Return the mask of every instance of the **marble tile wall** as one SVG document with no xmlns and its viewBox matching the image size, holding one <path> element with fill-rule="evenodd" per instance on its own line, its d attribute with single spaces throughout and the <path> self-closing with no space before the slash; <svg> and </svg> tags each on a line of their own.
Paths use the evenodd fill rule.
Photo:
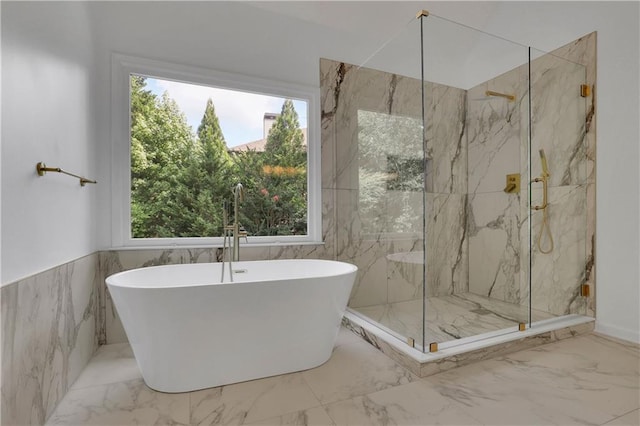
<svg viewBox="0 0 640 426">
<path fill-rule="evenodd" d="M 543 221 L 543 213 L 537 210 L 531 215 L 532 265 L 532 308 L 558 315 L 575 313 L 594 316 L 594 299 L 580 296 L 578 287 L 586 282 L 594 286 L 595 175 L 595 32 L 547 54 L 533 52 L 531 70 L 531 177 L 539 176 L 541 172 L 540 149 L 544 149 L 550 171 L 548 221 L 555 244 L 554 250 L 548 254 L 541 253 L 536 243 Z M 528 165 L 528 109 L 527 66 L 522 66 L 469 90 L 467 121 L 469 149 L 469 288 L 472 292 L 514 303 L 529 304 L 529 245 L 527 185 Z M 506 194 L 502 190 L 505 184 L 505 173 L 521 173 L 522 185 L 520 194 Z M 516 101 L 510 103 L 502 98 L 479 100 L 486 89 L 516 94 Z M 542 204 L 542 184 L 533 183 L 532 188 L 532 205 Z M 593 88 L 591 97 L 580 97 L 580 85 L 586 83 Z M 542 241 L 543 250 L 548 249 L 550 241 L 545 234 Z"/>
<path fill-rule="evenodd" d="M 596 33 L 594 32 L 532 61 L 532 173 L 535 177 L 540 171 L 540 163 L 536 156 L 539 149 L 545 149 L 551 175 L 548 193 L 550 202 L 549 221 L 556 245 L 552 254 L 543 254 L 536 246 L 532 251 L 532 305 L 534 309 L 546 310 L 557 315 L 572 313 L 595 316 L 595 273 L 594 269 L 595 209 L 595 121 Z M 542 219 L 539 211 L 533 214 L 532 233 L 537 237 Z M 591 87 L 591 95 L 585 98 L 578 96 L 580 83 Z M 591 286 L 591 296 L 587 298 L 580 296 L 580 285 L 587 283 Z M 539 188 L 535 188 L 531 196 L 534 203 L 542 199 L 537 196 Z M 554 102 L 561 104 L 554 108 Z"/>
<path fill-rule="evenodd" d="M 98 254 L 96 253 L 1 287 L 2 343 L 2 366 L 1 409 L 2 423 L 9 425 L 41 425 L 57 406 L 98 348 L 98 340 L 101 330 L 98 314 L 98 291 L 100 282 L 97 273 Z"/>
<path fill-rule="evenodd" d="M 525 68 L 518 68 L 468 90 L 467 132 L 469 151 L 469 169 L 468 178 L 470 215 L 467 225 L 469 240 L 469 290 L 474 293 L 513 303 L 520 303 L 520 226 L 522 222 L 520 208 L 523 193 L 505 193 L 506 174 L 521 173 L 522 132 L 529 126 L 521 118 L 527 113 L 526 94 L 527 75 Z M 501 97 L 488 97 L 484 94 L 488 90 L 516 96 L 514 102 Z"/>
<path fill-rule="evenodd" d="M 424 245 L 423 202 L 427 202 L 427 246 L 426 259 L 428 275 L 427 295 L 444 295 L 467 290 L 467 276 L 468 260 L 465 239 L 467 181 L 466 177 L 467 151 L 464 135 L 465 91 L 442 85 L 427 83 L 426 126 L 426 140 L 423 146 L 420 80 L 329 60 L 320 61 L 322 121 L 323 189 L 335 191 L 335 236 L 336 258 L 354 263 L 360 268 L 349 304 L 353 308 L 421 298 Z M 388 183 L 390 156 L 401 156 L 407 165 L 421 163 L 425 145 L 427 162 L 426 182 L 421 168 L 419 178 L 414 176 L 413 187 L 396 187 Z M 378 151 L 370 155 L 369 137 Z M 366 203 L 372 198 L 380 202 L 373 207 Z M 367 114 L 375 123 L 366 122 Z M 402 253 L 410 253 L 410 262 Z M 427 195 L 421 190 L 426 186 Z"/>
</svg>

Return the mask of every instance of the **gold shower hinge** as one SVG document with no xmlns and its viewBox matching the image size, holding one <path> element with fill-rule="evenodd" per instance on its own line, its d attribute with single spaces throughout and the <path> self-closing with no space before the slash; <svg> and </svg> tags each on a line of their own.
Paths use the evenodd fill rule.
<svg viewBox="0 0 640 426">
<path fill-rule="evenodd" d="M 591 92 L 591 89 L 589 85 L 583 84 L 580 87 L 580 93 L 582 97 L 586 97 L 590 96 Z"/>
<path fill-rule="evenodd" d="M 585 284 L 581 285 L 581 296 L 585 297 L 589 297 L 590 295 L 590 287 L 588 284 Z"/>
<path fill-rule="evenodd" d="M 438 344 L 437 342 L 433 342 L 429 344 L 429 352 L 437 352 L 438 350 Z"/>
<path fill-rule="evenodd" d="M 521 332 L 526 330 L 526 324 L 524 323 L 519 323 L 519 331 L 521 331 Z"/>
<path fill-rule="evenodd" d="M 408 338 L 407 339 L 407 343 L 410 347 L 414 348 L 415 346 L 415 339 L 410 337 Z"/>
</svg>

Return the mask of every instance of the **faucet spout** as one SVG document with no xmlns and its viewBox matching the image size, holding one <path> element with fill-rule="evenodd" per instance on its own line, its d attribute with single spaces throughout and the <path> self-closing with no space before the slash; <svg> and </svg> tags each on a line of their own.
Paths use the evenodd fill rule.
<svg viewBox="0 0 640 426">
<path fill-rule="evenodd" d="M 242 184 L 238 183 L 232 191 L 234 196 L 234 212 L 233 235 L 233 261 L 240 261 L 240 238 L 247 238 L 247 233 L 245 229 L 239 224 L 240 203 L 244 201 L 245 190 Z"/>
<path fill-rule="evenodd" d="M 233 223 L 229 224 L 229 220 L 226 205 L 226 203 L 223 203 L 223 240 L 222 259 L 221 282 L 224 282 L 225 263 L 228 263 L 229 269 L 230 281 L 233 282 L 233 270 L 232 263 L 240 260 L 240 238 L 244 238 L 248 242 L 248 234 L 244 227 L 240 225 L 239 218 L 240 209 L 239 205 L 244 199 L 244 186 L 239 182 L 232 190 L 234 197 L 234 212 Z M 225 256 L 228 252 L 228 261 L 225 260 Z M 227 240 L 229 243 L 229 251 L 227 251 Z"/>
</svg>

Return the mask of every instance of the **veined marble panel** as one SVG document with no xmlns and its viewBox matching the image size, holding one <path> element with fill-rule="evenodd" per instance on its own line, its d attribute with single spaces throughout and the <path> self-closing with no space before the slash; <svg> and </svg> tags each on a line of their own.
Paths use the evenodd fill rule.
<svg viewBox="0 0 640 426">
<path fill-rule="evenodd" d="M 408 252 L 422 251 L 422 244 L 418 234 L 409 233 L 404 235 L 372 234 L 363 232 L 362 219 L 357 209 L 358 191 L 338 190 L 338 259 L 352 262 L 360 268 L 353 291 L 349 306 L 356 307 L 375 305 L 422 296 L 422 267 L 411 261 L 402 261 L 398 256 L 388 257 Z M 428 296 L 450 294 L 467 291 L 468 285 L 468 260 L 465 236 L 466 222 L 466 196 L 455 194 L 427 194 L 427 292 Z"/>
<path fill-rule="evenodd" d="M 468 140 L 468 193 L 474 193 L 502 191 L 505 187 L 506 175 L 520 172 L 521 132 L 528 122 L 521 122 L 521 106 L 526 95 L 526 75 L 521 67 L 468 90 L 467 96 L 468 102 L 466 118 L 466 128 Z M 487 90 L 515 96 L 516 101 L 510 101 L 502 97 L 485 95 Z"/>
<path fill-rule="evenodd" d="M 541 253 L 536 243 L 543 223 L 543 211 L 532 212 L 532 249 L 531 302 L 534 309 L 542 310 L 557 315 L 574 313 L 587 315 L 587 299 L 580 296 L 580 285 L 585 282 L 588 259 L 586 252 L 586 185 L 576 185 L 549 188 L 548 224 L 554 241 L 553 251 L 547 254 Z M 544 232 L 541 244 L 545 251 L 550 248 L 550 241 Z M 542 191 L 537 189 L 532 192 L 533 201 L 542 199 Z"/>
<path fill-rule="evenodd" d="M 405 161 L 405 170 L 417 165 L 425 154 L 428 158 L 426 188 L 433 193 L 427 195 L 428 219 L 427 269 L 430 294 L 451 294 L 457 291 L 467 291 L 467 254 L 464 236 L 467 152 L 465 130 L 466 98 L 464 90 L 432 83 L 425 83 L 427 153 L 422 154 L 421 81 L 384 72 L 328 60 L 321 60 L 320 66 L 322 102 L 323 160 L 331 162 L 324 171 L 323 185 L 336 188 L 336 258 L 355 263 L 360 269 L 350 302 L 352 308 L 414 298 L 422 295 L 422 268 L 388 260 L 385 256 L 404 252 L 397 240 L 409 241 L 410 251 L 416 251 L 423 236 L 423 190 L 425 183 L 420 176 L 405 176 L 398 182 L 389 182 L 391 161 Z"/>
<path fill-rule="evenodd" d="M 423 240 L 416 240 L 411 242 L 412 247 L 405 249 L 396 247 L 399 251 L 387 254 L 387 296 L 388 303 L 392 303 L 410 300 L 421 300 L 423 296 L 424 266 L 424 261 Z"/>
<path fill-rule="evenodd" d="M 520 194 L 508 194 L 503 192 L 475 193 L 469 200 L 470 215 L 468 224 L 469 258 L 469 292 L 513 303 L 520 303 L 520 229 L 519 225 L 520 205 Z"/>
<path fill-rule="evenodd" d="M 427 239 L 427 279 L 426 288 L 427 296 L 439 296 L 469 291 L 468 272 L 469 263 L 466 233 L 468 215 L 467 196 L 460 194 L 427 194 L 427 227 L 426 231 Z"/>
<path fill-rule="evenodd" d="M 341 94 L 342 83 L 352 66 L 321 58 L 319 66 L 320 70 L 321 112 L 321 139 L 322 189 L 336 189 L 336 132 L 337 124 L 336 115 Z"/>
<path fill-rule="evenodd" d="M 424 271 L 424 243 L 422 239 L 394 240 L 393 252 L 386 255 L 387 269 L 387 301 L 390 303 L 409 300 L 422 299 L 423 291 Z"/>
<path fill-rule="evenodd" d="M 545 150 L 550 175 L 549 186 L 585 184 L 587 179 L 587 148 L 586 137 L 587 99 L 580 96 L 580 86 L 586 82 L 586 70 L 584 66 L 563 59 L 551 54 L 547 54 L 531 62 L 531 128 L 532 176 L 539 176 L 542 172 L 538 152 L 541 148 Z"/>
<path fill-rule="evenodd" d="M 526 183 L 529 165 L 528 130 L 528 94 L 526 84 L 526 67 L 520 67 L 468 91 L 467 131 L 469 135 L 469 190 L 472 203 L 469 234 L 470 290 L 485 296 L 491 288 L 486 278 L 497 277 L 491 294 L 504 300 L 517 301 L 518 297 L 525 306 L 529 303 L 529 242 L 527 217 L 529 210 Z M 595 32 L 550 53 L 542 55 L 532 61 L 531 93 L 532 117 L 531 176 L 538 176 L 541 172 L 540 149 L 544 149 L 550 171 L 549 196 L 557 187 L 569 188 L 595 181 L 595 91 L 587 98 L 580 97 L 580 85 L 586 83 L 595 89 Z M 573 202 L 582 205 L 579 210 L 564 202 L 550 207 L 555 223 L 566 223 L 569 230 L 558 228 L 554 253 L 563 259 L 550 262 L 554 254 L 538 260 L 532 276 L 534 307 L 557 314 L 570 313 L 594 315 L 595 262 L 593 248 L 595 229 L 595 189 L 587 185 L 584 198 Z M 497 221 L 491 224 L 495 229 L 474 228 L 477 216 L 503 205 L 499 200 L 507 164 L 515 165 L 505 145 L 510 137 L 518 146 L 512 144 L 518 151 L 522 186 L 519 217 L 514 213 L 512 226 L 519 226 L 520 249 L 499 252 L 501 247 L 518 247 L 518 235 L 505 236 L 504 223 L 496 228 Z M 488 89 L 506 93 L 505 87 L 510 87 L 518 97 L 520 107 L 513 105 L 514 110 L 505 127 L 495 126 L 498 113 L 492 105 L 482 105 L 482 90 Z M 582 281 L 592 285 L 592 296 L 584 299 L 575 292 Z M 535 246 L 541 212 L 532 212 L 532 241 Z M 533 183 L 532 204 L 542 204 L 541 183 Z M 499 271 L 504 265 L 514 265 L 507 275 L 519 269 L 520 274 L 507 284 L 505 270 Z M 491 191 L 497 191 L 494 206 L 480 202 Z M 562 200 L 572 190 L 554 193 Z M 584 233 L 578 238 L 574 233 L 581 225 Z M 534 259 L 544 256 L 534 249 Z M 497 104 L 502 101 L 496 99 L 490 102 Z M 488 144 L 485 148 L 478 141 Z M 499 111 L 504 118 L 505 111 Z"/>
<path fill-rule="evenodd" d="M 98 347 L 97 337 L 99 328 L 97 319 L 98 301 L 98 282 L 96 278 L 98 255 L 93 254 L 2 287 L 2 424 L 43 424 L 69 389 Z"/>
<path fill-rule="evenodd" d="M 383 73 L 365 68 L 358 68 L 338 63 L 334 63 L 336 67 L 350 70 L 344 74 L 340 88 L 334 88 L 333 92 L 339 92 L 341 96 L 339 97 L 335 116 L 335 135 L 336 187 L 342 189 L 359 189 L 359 141 L 360 133 L 359 122 L 363 117 L 359 115 L 359 111 L 364 111 L 379 115 L 380 120 L 393 114 L 390 109 L 393 104 L 394 91 L 389 88 L 397 83 L 396 75 Z M 415 113 L 421 110 L 415 109 L 413 117 L 420 118 Z"/>
<path fill-rule="evenodd" d="M 546 143 L 552 147 L 560 147 L 559 152 L 553 152 L 556 167 L 548 166 L 556 175 L 556 179 L 551 179 L 552 186 L 559 182 L 564 185 L 581 184 L 588 182 L 595 182 L 595 133 L 596 33 L 592 32 L 532 62 L 532 97 L 534 118 L 533 131 L 548 131 L 550 120 L 555 120 L 558 126 L 551 135 L 545 134 L 533 140 L 543 141 L 551 137 Z M 592 90 L 589 96 L 582 98 L 575 87 L 586 83 Z M 551 107 L 558 112 L 553 118 L 544 113 L 544 109 Z M 569 139 L 563 140 L 566 135 Z"/>
<path fill-rule="evenodd" d="M 586 99 L 586 108 L 585 127 L 586 135 L 584 144 L 586 148 L 586 161 L 587 203 L 586 220 L 587 233 L 586 237 L 587 243 L 587 254 L 585 275 L 586 281 L 591 287 L 591 295 L 586 301 L 586 315 L 595 316 L 595 244 L 595 226 L 596 222 L 595 209 L 596 198 L 595 185 L 596 178 L 595 173 L 596 149 L 596 90 L 596 46 L 597 32 L 592 32 L 564 46 L 554 50 L 553 54 L 563 58 L 586 66 L 586 83 L 591 89 L 591 93 Z"/>
<path fill-rule="evenodd" d="M 409 235 L 392 235 L 380 232 L 376 233 L 366 232 L 372 228 L 361 215 L 359 196 L 359 191 L 353 190 L 336 190 L 337 195 L 336 208 L 336 258 L 356 265 L 359 269 L 348 306 L 355 307 L 374 305 L 387 302 L 388 294 L 388 274 L 389 262 L 387 258 L 388 254 L 411 250 L 421 244 L 420 233 L 409 233 Z M 404 292 L 414 292 L 412 285 L 408 285 Z"/>
<path fill-rule="evenodd" d="M 320 61 L 323 144 L 323 160 L 328 165 L 323 174 L 323 187 L 333 187 L 343 189 L 360 189 L 358 169 L 363 160 L 359 152 L 359 141 L 363 118 L 360 113 L 364 111 L 378 116 L 379 127 L 375 133 L 388 132 L 392 128 L 392 134 L 377 143 L 387 146 L 383 150 L 388 155 L 395 155 L 399 147 L 406 154 L 421 160 L 423 153 L 421 106 L 421 84 L 419 80 L 376 70 L 324 59 Z M 427 156 L 431 160 L 427 167 L 427 188 L 429 192 L 466 193 L 466 139 L 464 135 L 466 107 L 464 90 L 433 83 L 425 83 Z M 396 123 L 392 126 L 387 122 L 390 117 L 403 118 L 400 124 Z"/>
<path fill-rule="evenodd" d="M 385 256 L 386 249 L 380 235 L 365 235 L 362 231 L 362 221 L 359 214 L 358 205 L 359 192 L 355 190 L 336 190 L 336 259 L 345 261 L 355 264 L 358 268 L 358 273 L 352 289 L 349 305 L 353 307 L 384 303 L 387 297 Z"/>
<path fill-rule="evenodd" d="M 466 128 L 468 108 L 466 91 L 457 88 L 429 82 L 425 82 L 425 102 L 426 154 L 428 159 L 426 175 L 427 179 L 426 191 L 434 193 L 440 193 L 463 194 L 467 193 L 467 165 L 468 147 Z M 419 97 L 418 93 L 413 95 Z"/>
<path fill-rule="evenodd" d="M 387 269 L 387 255 L 389 252 L 389 247 L 387 243 L 374 240 L 365 240 L 360 242 L 357 246 L 351 246 L 344 252 L 338 254 L 338 259 L 352 263 L 358 266 L 358 273 L 354 284 L 349 302 L 349 306 L 354 307 L 359 307 L 386 303 L 388 296 Z"/>
<path fill-rule="evenodd" d="M 596 202 L 596 183 L 588 183 L 586 187 L 586 203 L 587 207 L 586 216 L 586 249 L 585 270 L 585 284 L 589 285 L 592 292 L 586 301 L 586 311 L 584 314 L 595 318 L 595 293 L 596 295 L 595 250 Z"/>
</svg>

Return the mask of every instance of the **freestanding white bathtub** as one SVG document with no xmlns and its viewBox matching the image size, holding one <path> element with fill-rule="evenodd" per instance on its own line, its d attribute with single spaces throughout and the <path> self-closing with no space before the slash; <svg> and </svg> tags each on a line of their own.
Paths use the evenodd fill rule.
<svg viewBox="0 0 640 426">
<path fill-rule="evenodd" d="M 357 266 L 341 262 L 320 260 L 272 260 L 233 262 L 234 275 L 234 282 L 227 282 L 229 275 L 225 270 L 225 283 L 220 283 L 222 263 L 166 265 L 130 270 L 112 275 L 105 279 L 145 382 L 150 387 L 161 392 L 185 392 L 308 369 L 326 362 L 330 357 L 357 271 Z"/>
</svg>

